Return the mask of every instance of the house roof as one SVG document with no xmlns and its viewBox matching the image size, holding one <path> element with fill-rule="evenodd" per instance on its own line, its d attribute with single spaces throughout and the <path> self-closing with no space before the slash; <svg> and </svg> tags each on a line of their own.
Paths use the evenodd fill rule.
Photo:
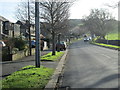
<svg viewBox="0 0 120 90">
<path fill-rule="evenodd" d="M 0 16 L 0 20 L 3 21 L 7 21 L 11 23 L 14 23 L 10 21 L 9 20 L 2 16 Z"/>
<path fill-rule="evenodd" d="M 5 21 L 10 21 L 2 16 L 0 16 L 0 20 Z"/>
</svg>

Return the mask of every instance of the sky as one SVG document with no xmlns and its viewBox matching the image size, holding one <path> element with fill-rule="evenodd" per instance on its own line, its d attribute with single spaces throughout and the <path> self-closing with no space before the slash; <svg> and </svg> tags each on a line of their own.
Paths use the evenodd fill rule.
<svg viewBox="0 0 120 90">
<path fill-rule="evenodd" d="M 114 9 L 109 7 L 104 4 L 107 4 L 114 5 L 115 3 L 119 1 L 120 0 L 76 0 L 70 9 L 70 19 L 82 19 L 83 16 L 85 16 L 89 15 L 91 9 L 98 8 L 104 8 L 108 9 L 110 13 L 112 13 L 113 16 L 117 18 L 116 19 L 118 18 L 118 8 L 116 8 Z M 0 0 L 0 16 L 2 16 L 6 18 L 12 22 L 16 22 L 15 12 L 17 7 L 17 4 L 20 3 L 21 0 Z"/>
<path fill-rule="evenodd" d="M 118 8 L 116 8 L 114 9 L 107 6 L 105 5 L 108 4 L 113 5 L 120 0 L 77 0 L 73 5 L 70 10 L 71 16 L 70 14 L 70 18 L 77 18 L 78 19 L 83 17 L 84 16 L 90 15 L 89 14 L 91 9 L 98 8 L 104 8 L 108 9 L 111 14 L 112 12 L 112 15 L 116 17 L 117 20 L 118 16 Z"/>
</svg>

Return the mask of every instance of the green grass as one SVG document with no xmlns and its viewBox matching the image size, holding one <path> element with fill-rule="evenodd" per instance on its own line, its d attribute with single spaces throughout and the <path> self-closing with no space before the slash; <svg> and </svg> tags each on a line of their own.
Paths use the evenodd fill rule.
<svg viewBox="0 0 120 90">
<path fill-rule="evenodd" d="M 41 56 L 41 60 L 44 61 L 44 60 L 51 61 L 55 61 L 59 59 L 64 53 L 65 52 L 56 52 L 56 55 L 52 55 L 52 52 L 49 53 L 43 56 Z"/>
<path fill-rule="evenodd" d="M 120 39 L 119 35 L 120 37 L 120 33 L 111 33 L 107 35 L 104 37 L 108 40 L 120 40 Z"/>
<path fill-rule="evenodd" d="M 2 88 L 44 88 L 46 84 L 47 84 L 51 77 L 54 71 L 53 69 L 42 66 L 40 67 L 42 68 L 35 68 L 35 66 L 30 65 L 25 67 L 24 67 L 19 71 L 15 72 L 11 75 L 2 80 Z"/>
<path fill-rule="evenodd" d="M 120 46 L 111 45 L 99 43 L 95 43 L 93 44 L 104 46 L 116 48 L 120 48 Z"/>
<path fill-rule="evenodd" d="M 42 66 L 40 68 L 36 68 L 35 66 L 30 65 L 22 68 L 20 69 L 22 70 L 20 70 L 16 72 L 15 72 L 1 81 L 0 80 L 0 84 L 2 81 L 2 88 L 41 88 L 43 89 L 46 85 L 50 79 L 54 71 L 52 68 L 49 68 Z M 56 52 L 56 55 L 52 56 L 52 52 L 48 53 L 48 54 L 41 57 L 42 60 L 49 60 L 54 61 L 59 59 L 64 53 L 65 52 Z"/>
</svg>

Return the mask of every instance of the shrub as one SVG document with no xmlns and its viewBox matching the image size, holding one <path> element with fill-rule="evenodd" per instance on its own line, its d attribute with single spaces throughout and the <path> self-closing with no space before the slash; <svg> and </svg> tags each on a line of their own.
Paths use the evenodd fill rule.
<svg viewBox="0 0 120 90">
<path fill-rule="evenodd" d="M 7 41 L 5 42 L 7 46 L 11 47 L 11 49 L 16 48 L 18 48 L 20 50 L 24 50 L 26 45 L 26 41 L 19 37 L 14 37 L 16 38 L 8 38 L 4 41 Z"/>
<path fill-rule="evenodd" d="M 12 50 L 12 54 L 16 54 L 19 50 L 18 48 L 13 48 Z"/>
<path fill-rule="evenodd" d="M 26 42 L 20 38 L 15 38 L 14 41 L 15 48 L 18 48 L 20 50 L 24 50 L 26 45 Z"/>
</svg>

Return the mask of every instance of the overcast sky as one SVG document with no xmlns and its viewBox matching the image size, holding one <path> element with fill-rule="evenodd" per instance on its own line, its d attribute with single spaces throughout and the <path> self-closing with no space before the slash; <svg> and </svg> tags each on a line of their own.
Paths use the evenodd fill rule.
<svg viewBox="0 0 120 90">
<path fill-rule="evenodd" d="M 118 8 L 114 9 L 111 8 L 105 5 L 106 4 L 114 5 L 115 3 L 119 1 L 120 0 L 77 0 L 71 8 L 70 10 L 71 14 L 70 18 L 77 18 L 78 19 L 83 17 L 81 16 L 88 15 L 89 15 L 91 9 L 98 8 L 105 8 L 109 10 L 109 13 L 110 11 L 113 15 L 114 16 L 117 18 L 118 18 Z"/>
<path fill-rule="evenodd" d="M 70 9 L 70 18 L 73 19 L 82 19 L 82 18 L 85 14 L 86 16 L 89 15 L 91 9 L 96 8 L 107 8 L 113 15 L 114 16 L 115 16 L 117 20 L 118 16 L 118 8 L 115 9 L 109 8 L 104 4 L 107 4 L 114 5 L 115 3 L 119 1 L 120 0 L 76 0 L 76 3 L 75 1 L 73 5 Z M 16 7 L 20 0 L 0 0 L 0 15 L 6 18 L 12 22 L 16 22 L 15 15 Z"/>
</svg>

